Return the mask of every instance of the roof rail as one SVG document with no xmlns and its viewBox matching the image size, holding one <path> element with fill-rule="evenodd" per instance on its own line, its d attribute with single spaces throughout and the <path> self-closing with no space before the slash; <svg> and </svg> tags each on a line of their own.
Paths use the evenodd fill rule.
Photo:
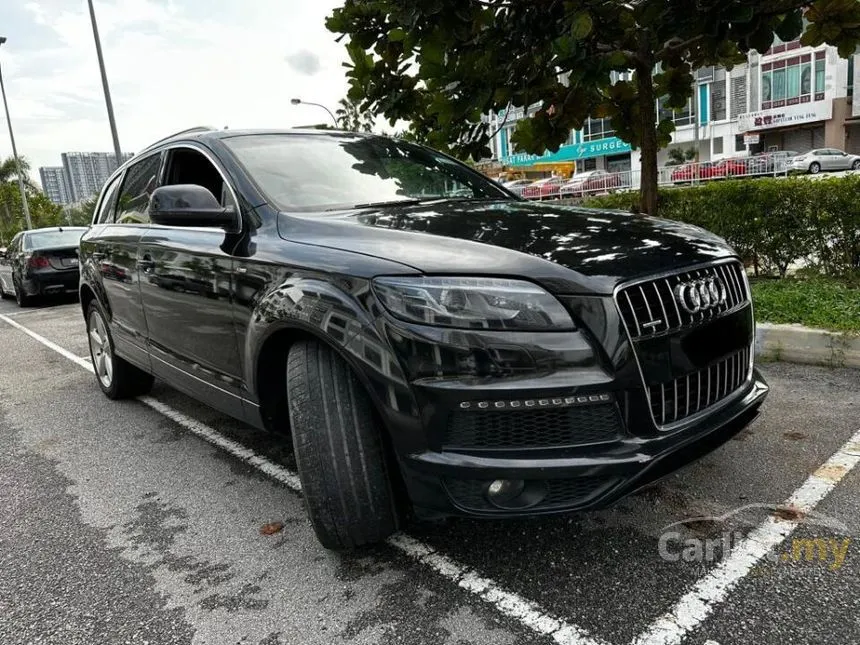
<svg viewBox="0 0 860 645">
<path fill-rule="evenodd" d="M 139 155 L 143 152 L 152 148 L 165 141 L 181 135 L 203 132 L 213 131 L 217 129 L 210 126 L 196 126 L 191 128 L 186 129 L 173 133 L 154 142 L 147 146 L 137 153 Z"/>
</svg>

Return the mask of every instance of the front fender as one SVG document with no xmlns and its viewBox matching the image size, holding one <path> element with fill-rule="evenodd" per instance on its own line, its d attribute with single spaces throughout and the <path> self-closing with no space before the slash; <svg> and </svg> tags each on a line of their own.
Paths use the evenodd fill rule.
<svg viewBox="0 0 860 645">
<path fill-rule="evenodd" d="M 254 393 L 259 393 L 258 366 L 267 341 L 274 335 L 285 330 L 295 330 L 314 336 L 330 346 L 348 362 L 371 396 L 385 423 L 389 428 L 418 422 L 418 408 L 405 375 L 376 318 L 379 312 L 371 291 L 369 280 L 351 278 L 338 285 L 316 279 L 296 276 L 285 280 L 278 286 L 266 293 L 254 307 L 245 338 L 245 356 L 254 357 L 253 361 L 245 361 L 245 381 Z"/>
</svg>

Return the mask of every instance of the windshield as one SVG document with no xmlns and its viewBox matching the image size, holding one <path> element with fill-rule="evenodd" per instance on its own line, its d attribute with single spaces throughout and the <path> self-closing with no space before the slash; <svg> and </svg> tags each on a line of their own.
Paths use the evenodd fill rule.
<svg viewBox="0 0 860 645">
<path fill-rule="evenodd" d="M 486 178 L 457 161 L 423 147 L 381 137 L 275 134 L 232 137 L 224 140 L 269 199 L 282 210 L 334 210 L 362 205 L 395 203 L 407 200 L 427 200 L 445 198 L 472 199 L 511 199 L 510 195 Z"/>
<path fill-rule="evenodd" d="M 47 248 L 62 247 L 77 247 L 85 228 L 68 228 L 68 229 L 34 232 L 28 233 L 25 237 L 23 245 L 25 249 L 35 250 Z"/>
</svg>

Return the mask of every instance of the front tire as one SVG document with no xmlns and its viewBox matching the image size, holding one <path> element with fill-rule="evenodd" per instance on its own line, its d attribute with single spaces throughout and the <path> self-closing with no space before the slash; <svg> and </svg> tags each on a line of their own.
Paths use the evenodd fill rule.
<svg viewBox="0 0 860 645">
<path fill-rule="evenodd" d="M 856 170 L 854 171 L 860 170 L 860 160 L 855 160 L 852 164 L 852 170 Z"/>
<path fill-rule="evenodd" d="M 817 162 L 812 162 L 814 163 L 810 164 L 809 171 L 810 174 L 818 174 L 821 170 L 821 165 Z"/>
<path fill-rule="evenodd" d="M 328 549 L 343 550 L 381 542 L 396 530 L 398 516 L 385 456 L 380 427 L 375 416 L 371 400 L 347 365 L 332 349 L 316 341 L 299 341 L 290 348 L 287 361 L 287 389 L 290 422 L 296 460 L 309 516 L 318 540 Z"/>
<path fill-rule="evenodd" d="M 124 399 L 146 394 L 152 387 L 154 380 L 152 375 L 138 368 L 115 354 L 113 341 L 105 316 L 94 299 L 89 306 L 86 322 L 91 358 L 98 386 L 109 399 Z"/>
</svg>

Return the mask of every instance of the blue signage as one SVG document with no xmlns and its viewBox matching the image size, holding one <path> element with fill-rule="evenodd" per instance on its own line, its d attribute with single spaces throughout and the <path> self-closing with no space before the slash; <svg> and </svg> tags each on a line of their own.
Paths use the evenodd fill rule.
<svg viewBox="0 0 860 645">
<path fill-rule="evenodd" d="M 557 152 L 546 152 L 542 155 L 533 155 L 525 153 L 518 153 L 500 157 L 500 161 L 505 165 L 526 166 L 538 163 L 551 163 L 573 161 L 607 155 L 623 154 L 631 151 L 631 145 L 615 137 L 561 146 Z"/>
</svg>

